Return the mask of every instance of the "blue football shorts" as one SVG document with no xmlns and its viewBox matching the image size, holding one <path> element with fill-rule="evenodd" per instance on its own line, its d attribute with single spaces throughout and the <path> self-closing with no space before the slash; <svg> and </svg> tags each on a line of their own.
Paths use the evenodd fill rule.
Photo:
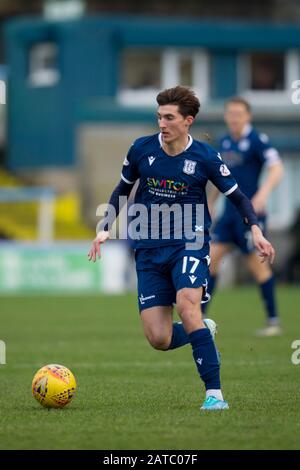
<svg viewBox="0 0 300 470">
<path fill-rule="evenodd" d="M 135 253 L 136 266 L 138 286 L 138 302 L 140 311 L 144 309 L 156 306 L 172 306 L 176 301 L 176 292 L 183 288 L 195 288 L 204 287 L 202 298 L 202 302 L 207 302 L 209 299 L 206 289 L 209 277 L 209 266 L 210 262 L 209 253 L 209 245 L 207 244 L 199 250 L 186 250 L 184 245 L 170 245 L 167 247 L 160 247 L 145 249 L 137 249 Z"/>
<path fill-rule="evenodd" d="M 253 244 L 252 234 L 250 227 L 245 224 L 241 216 L 237 213 L 229 213 L 225 211 L 223 215 L 217 220 L 211 234 L 211 240 L 215 243 L 227 243 L 235 245 L 239 248 L 242 253 L 246 255 L 255 252 L 255 248 Z M 265 235 L 266 219 L 265 215 L 258 217 L 259 225 L 264 235 Z"/>
</svg>

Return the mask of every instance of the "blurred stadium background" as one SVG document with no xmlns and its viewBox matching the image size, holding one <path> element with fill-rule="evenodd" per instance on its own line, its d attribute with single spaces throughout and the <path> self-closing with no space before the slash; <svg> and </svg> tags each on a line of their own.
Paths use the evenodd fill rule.
<svg viewBox="0 0 300 470">
<path fill-rule="evenodd" d="M 179 83 L 193 87 L 201 98 L 202 110 L 192 134 L 201 139 L 208 135 L 212 145 L 216 145 L 224 130 L 222 115 L 224 100 L 238 93 L 248 98 L 253 106 L 256 125 L 269 136 L 282 155 L 286 169 L 286 177 L 270 198 L 269 233 L 278 251 L 275 270 L 282 281 L 299 281 L 300 138 L 299 133 L 300 105 L 292 102 L 293 84 L 300 76 L 300 8 L 296 1 L 278 1 L 252 2 L 246 12 L 239 2 L 194 2 L 140 1 L 137 10 L 136 2 L 66 0 L 30 1 L 1 1 L 0 3 L 1 35 L 0 97 L 1 101 L 0 234 L 2 241 L 0 251 L 0 290 L 4 291 L 64 289 L 85 291 L 92 290 L 123 292 L 134 283 L 126 268 L 129 258 L 126 243 L 112 241 L 108 244 L 103 263 L 91 268 L 83 255 L 95 233 L 97 205 L 107 201 L 111 191 L 118 179 L 122 161 L 129 145 L 135 137 L 156 131 L 155 110 L 155 96 L 159 90 Z M 224 265 L 223 284 L 249 280 L 233 254 Z"/>
<path fill-rule="evenodd" d="M 285 178 L 269 200 L 269 236 L 278 251 L 274 270 L 282 284 L 296 283 L 296 287 L 282 287 L 280 305 L 287 310 L 285 330 L 289 336 L 267 350 L 261 343 L 246 343 L 253 322 L 263 318 L 259 302 L 252 291 L 229 290 L 215 305 L 216 311 L 228 310 L 230 323 L 225 325 L 224 339 L 230 364 L 225 365 L 225 382 L 231 380 L 229 391 L 234 396 L 245 387 L 250 374 L 254 391 L 261 376 L 268 374 L 267 385 L 276 389 L 276 412 L 290 416 L 279 400 L 285 396 L 286 389 L 279 379 L 275 385 L 271 380 L 287 373 L 286 368 L 299 310 L 300 252 L 300 100 L 300 5 L 297 0 L 256 0 L 245 5 L 241 1 L 167 0 L 138 1 L 56 0 L 0 0 L 0 283 L 1 339 L 7 342 L 7 372 L 0 390 L 1 409 L 17 420 L 6 429 L 2 447 L 17 448 L 16 435 L 22 448 L 46 448 L 61 447 L 59 440 L 44 441 L 39 432 L 38 417 L 22 395 L 24 384 L 43 363 L 60 361 L 81 373 L 82 398 L 91 400 L 88 384 L 98 387 L 94 372 L 105 378 L 105 400 L 101 394 L 101 409 L 109 403 L 109 413 L 101 415 L 104 447 L 110 448 L 159 445 L 157 440 L 137 440 L 135 426 L 143 437 L 141 422 L 145 425 L 156 410 L 136 396 L 137 408 L 129 400 L 134 380 L 140 380 L 140 390 L 148 376 L 137 363 L 133 343 L 138 345 L 154 375 L 152 393 L 159 381 L 163 382 L 166 364 L 144 342 L 135 314 L 121 315 L 121 308 L 135 308 L 135 294 L 125 294 L 135 288 L 135 278 L 130 250 L 125 240 L 112 240 L 105 245 L 102 262 L 91 265 L 86 256 L 97 225 L 96 208 L 101 203 L 105 203 L 118 179 L 125 153 L 134 138 L 156 131 L 155 96 L 160 89 L 180 84 L 194 87 L 203 105 L 192 135 L 216 146 L 225 129 L 222 116 L 224 101 L 236 93 L 247 98 L 253 106 L 255 125 L 263 132 L 267 133 L 280 152 L 286 169 Z M 250 440 L 241 442 L 246 420 L 236 427 L 238 416 L 234 415 L 230 426 L 222 419 L 229 440 L 215 442 L 215 421 L 202 435 L 204 447 L 231 448 L 234 443 L 242 448 L 262 448 L 267 435 L 271 446 L 296 448 L 299 429 L 290 427 L 285 440 L 280 419 L 274 424 L 275 442 L 270 434 L 269 409 L 264 410 L 265 423 L 260 420 L 258 435 L 256 413 L 266 392 L 261 390 L 255 398 L 251 394 L 253 421 L 247 431 Z M 96 419 L 85 413 L 84 400 L 73 412 L 80 410 L 82 421 L 73 414 L 64 415 L 73 436 L 68 434 L 64 446 L 97 448 L 97 441 L 89 433 L 87 416 L 97 428 Z M 236 253 L 227 257 L 222 269 L 220 284 L 226 288 L 251 282 Z M 167 437 L 171 431 L 174 448 L 197 448 L 196 433 L 188 443 L 176 437 L 176 426 L 164 416 L 164 433 L 160 446 L 173 449 Z M 120 343 L 114 328 L 118 322 L 126 333 L 127 372 L 118 364 Z M 125 408 L 135 415 L 139 406 L 145 410 L 145 420 L 138 415 L 126 440 L 127 428 L 122 419 Z M 124 294 L 118 299 L 113 296 L 101 301 L 102 309 L 111 310 L 109 320 L 101 312 L 99 295 L 76 300 L 77 293 Z M 17 386 L 18 407 L 6 402 L 5 390 L 10 394 L 12 381 Z M 28 412 L 37 427 L 27 439 Z M 247 317 L 234 324 L 244 302 Z M 235 354 L 238 349 L 242 358 L 240 362 L 250 366 L 238 369 Z M 120 405 L 117 392 L 120 381 L 125 387 Z M 174 389 L 174 397 L 183 411 L 187 411 Z M 153 421 L 152 435 L 160 436 Z M 68 293 L 71 297 L 63 301 L 59 295 Z M 255 364 L 256 375 L 250 373 L 251 364 Z M 291 403 L 297 403 L 291 391 Z M 168 390 L 161 388 L 161 398 Z M 92 411 L 97 406 L 93 396 Z M 86 431 L 86 441 L 79 441 Z M 114 428 L 111 415 L 119 427 Z M 113 357 L 108 352 L 113 344 Z M 31 293 L 43 295 L 30 298 Z M 154 363 L 159 367 L 155 376 Z M 111 434 L 105 432 L 111 426 Z"/>
</svg>

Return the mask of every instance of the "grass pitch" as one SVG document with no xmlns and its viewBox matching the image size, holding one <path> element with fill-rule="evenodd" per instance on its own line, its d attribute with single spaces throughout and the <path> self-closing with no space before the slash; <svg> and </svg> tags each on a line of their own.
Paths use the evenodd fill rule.
<svg viewBox="0 0 300 470">
<path fill-rule="evenodd" d="M 174 351 L 162 352 L 153 350 L 144 339 L 137 309 L 135 295 L 117 296 L 45 296 L 1 297 L 0 338 L 7 343 L 7 365 L 0 365 L 0 449 L 237 449 L 300 449 L 300 367 L 291 363 L 292 342 L 300 337 L 299 307 L 300 301 L 299 289 L 283 287 L 277 291 L 284 330 L 284 336 L 264 339 L 253 337 L 253 330 L 263 325 L 264 319 L 261 303 L 255 288 L 241 288 L 217 293 L 209 313 L 219 324 L 217 342 L 222 358 L 222 382 L 224 394 L 231 410 L 218 412 L 200 412 L 199 407 L 204 397 L 204 389 L 198 377 L 189 345 Z M 70 368 L 76 376 L 78 387 L 77 395 L 69 406 L 62 410 L 48 410 L 43 408 L 31 397 L 31 383 L 34 373 L 42 366 L 49 363 L 60 363 Z"/>
</svg>

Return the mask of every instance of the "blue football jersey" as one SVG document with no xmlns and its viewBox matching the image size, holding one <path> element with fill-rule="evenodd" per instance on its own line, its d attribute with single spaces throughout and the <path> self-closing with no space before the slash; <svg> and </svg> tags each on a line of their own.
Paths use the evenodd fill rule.
<svg viewBox="0 0 300 470">
<path fill-rule="evenodd" d="M 207 144 L 196 140 L 189 136 L 189 143 L 183 152 L 175 156 L 170 156 L 163 150 L 161 133 L 136 139 L 124 160 L 121 176 L 124 181 L 130 184 L 139 179 L 139 185 L 135 197 L 134 212 L 140 207 L 141 211 L 129 214 L 135 217 L 134 222 L 139 222 L 139 234 L 136 238 L 136 248 L 149 248 L 170 244 L 192 242 L 191 231 L 195 236 L 202 234 L 204 243 L 209 240 L 209 229 L 211 221 L 207 206 L 206 191 L 206 184 L 209 179 L 225 195 L 231 194 L 237 187 L 237 182 L 222 160 L 220 154 Z M 159 208 L 169 209 L 166 213 L 160 214 L 158 218 L 153 217 L 153 208 Z M 197 205 L 202 205 L 204 218 L 199 222 Z M 187 237 L 185 227 L 189 226 L 189 234 Z M 169 210 L 174 207 L 174 212 Z M 142 212 L 144 217 L 139 217 Z M 167 233 L 169 227 L 171 233 Z"/>
<path fill-rule="evenodd" d="M 271 144 L 266 134 L 259 134 L 251 125 L 247 125 L 244 130 L 242 137 L 236 141 L 228 134 L 222 138 L 220 151 L 224 162 L 227 166 L 232 174 L 235 178 L 241 190 L 251 199 L 257 191 L 261 172 L 264 165 L 271 165 L 281 159 L 278 152 Z M 230 201 L 226 200 L 225 210 L 236 210 Z"/>
</svg>

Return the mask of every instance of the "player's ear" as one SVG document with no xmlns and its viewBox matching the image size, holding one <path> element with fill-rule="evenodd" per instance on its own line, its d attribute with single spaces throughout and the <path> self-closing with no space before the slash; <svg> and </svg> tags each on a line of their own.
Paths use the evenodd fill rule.
<svg viewBox="0 0 300 470">
<path fill-rule="evenodd" d="M 194 117 L 190 115 L 188 116 L 187 116 L 185 120 L 186 120 L 186 122 L 187 126 L 191 126 L 192 125 L 194 121 Z"/>
</svg>

